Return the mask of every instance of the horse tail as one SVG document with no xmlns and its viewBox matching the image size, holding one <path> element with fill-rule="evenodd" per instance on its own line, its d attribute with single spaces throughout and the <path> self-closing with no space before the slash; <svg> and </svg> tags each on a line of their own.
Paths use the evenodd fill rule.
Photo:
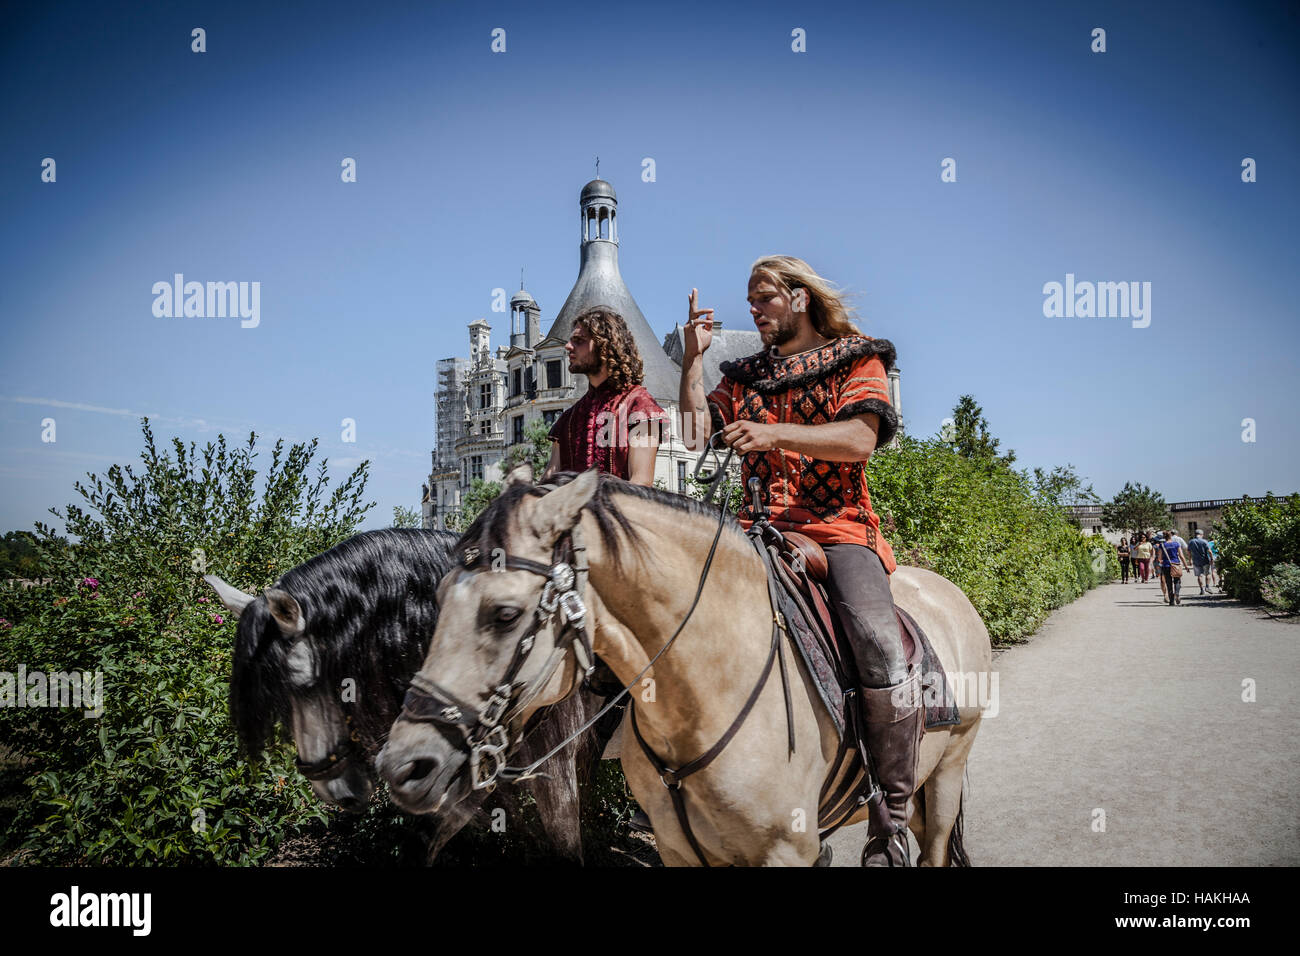
<svg viewBox="0 0 1300 956">
<path fill-rule="evenodd" d="M 971 863 L 963 842 L 963 827 L 965 786 L 963 786 L 959 801 L 958 812 L 948 842 L 948 865 L 952 867 L 970 867 Z"/>
</svg>

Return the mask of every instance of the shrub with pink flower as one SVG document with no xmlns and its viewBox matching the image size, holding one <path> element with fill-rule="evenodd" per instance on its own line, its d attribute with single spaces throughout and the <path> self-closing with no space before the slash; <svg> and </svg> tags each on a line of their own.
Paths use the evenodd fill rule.
<svg viewBox="0 0 1300 956">
<path fill-rule="evenodd" d="M 215 623 L 219 625 L 224 623 L 224 619 L 222 615 L 218 614 L 212 616 Z"/>
<path fill-rule="evenodd" d="M 99 587 L 99 582 L 97 579 L 90 577 L 84 577 L 81 585 L 93 589 Z"/>
</svg>

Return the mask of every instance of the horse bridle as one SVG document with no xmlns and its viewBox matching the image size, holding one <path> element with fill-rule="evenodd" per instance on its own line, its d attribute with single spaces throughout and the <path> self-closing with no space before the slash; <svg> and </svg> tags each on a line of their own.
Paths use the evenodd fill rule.
<svg viewBox="0 0 1300 956">
<path fill-rule="evenodd" d="M 595 663 L 587 623 L 587 611 L 580 592 L 585 590 L 588 571 L 586 550 L 579 524 L 560 535 L 555 544 L 550 565 L 505 553 L 503 549 L 493 549 L 489 556 L 477 545 L 464 548 L 459 566 L 463 572 L 476 573 L 511 570 L 532 572 L 546 579 L 528 630 L 521 636 L 503 677 L 488 688 L 487 701 L 481 709 L 417 672 L 412 679 L 397 720 L 427 723 L 459 735 L 458 749 L 467 753 L 471 788 L 492 790 L 505 767 L 510 743 L 509 725 L 544 688 L 572 644 L 579 670 L 588 677 Z M 537 633 L 556 617 L 560 618 L 552 653 L 527 694 L 516 697 L 523 685 L 517 678 L 535 648 Z"/>
<path fill-rule="evenodd" d="M 295 752 L 295 766 L 299 773 L 307 779 L 316 782 L 327 782 L 341 775 L 352 765 L 353 761 L 362 756 L 358 731 L 352 724 L 352 715 L 345 714 L 345 723 L 348 728 L 347 736 L 330 748 L 325 757 L 315 761 L 306 762 Z M 315 647 L 308 641 L 307 649 L 312 658 L 312 672 L 317 673 L 317 653 Z"/>
<path fill-rule="evenodd" d="M 335 745 L 324 758 L 311 762 L 304 762 L 300 756 L 295 755 L 295 765 L 298 772 L 308 780 L 319 782 L 327 782 L 344 773 L 360 754 L 359 736 L 356 730 L 352 729 L 347 737 L 341 742 Z M 346 722 L 350 726 L 353 718 L 346 714 Z"/>
</svg>

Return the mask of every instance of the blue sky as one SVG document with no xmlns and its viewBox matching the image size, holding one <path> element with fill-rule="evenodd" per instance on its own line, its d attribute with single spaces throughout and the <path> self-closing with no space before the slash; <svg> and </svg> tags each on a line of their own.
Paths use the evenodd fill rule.
<svg viewBox="0 0 1300 956">
<path fill-rule="evenodd" d="M 1300 25 L 1294 5 L 1074 3 L 697 4 L 163 3 L 31 5 L 0 20 L 1 201 L 0 530 L 26 528 L 76 497 L 74 481 L 139 457 L 139 415 L 149 414 L 160 439 L 239 441 L 256 430 L 260 447 L 319 436 L 336 482 L 370 458 L 368 528 L 390 523 L 393 505 L 417 507 L 433 441 L 434 361 L 467 352 L 467 322 L 487 317 L 501 345 L 509 329 L 491 307 L 493 288 L 516 289 L 521 266 L 548 328 L 577 274 L 579 189 L 599 168 L 619 192 L 622 275 L 658 334 L 682 319 L 691 286 L 725 323 L 751 328 L 744 302 L 749 263 L 764 253 L 796 254 L 856 294 L 862 329 L 897 345 L 907 428 L 932 435 L 964 391 L 980 400 L 994 432 L 1025 466 L 1072 463 L 1107 497 L 1129 480 L 1152 484 L 1170 500 L 1300 491 L 1300 431 L 1296 382 Z M 152 285 L 180 273 L 190 280 L 261 282 L 261 324 L 242 329 L 237 318 L 155 318 Z M 1044 318 L 1043 284 L 1082 280 L 1151 282 L 1151 325 L 1142 329 L 1121 318 Z M 206 28 L 207 53 L 190 52 L 190 30 Z M 358 182 L 340 182 L 342 158 L 357 159 Z M 1257 160 L 1258 182 L 1241 182 L 1242 158 Z M 57 183 L 40 182 L 43 158 L 57 160 Z M 944 157 L 957 160 L 957 182 L 939 181 Z M 1090 52 L 1093 27 L 1106 29 L 1107 52 Z M 40 441 L 44 417 L 57 420 L 57 443 Z M 341 419 L 357 420 L 357 442 L 341 441 Z M 807 53 L 791 52 L 792 29 L 806 30 Z M 506 53 L 489 49 L 495 27 L 506 29 Z M 657 181 L 641 181 L 643 158 L 655 159 Z M 1255 419 L 1255 442 L 1242 441 L 1244 418 Z"/>
</svg>

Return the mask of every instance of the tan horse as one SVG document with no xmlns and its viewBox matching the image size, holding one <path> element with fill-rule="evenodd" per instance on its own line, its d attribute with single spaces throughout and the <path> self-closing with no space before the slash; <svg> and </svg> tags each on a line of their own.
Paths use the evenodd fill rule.
<svg viewBox="0 0 1300 956">
<path fill-rule="evenodd" d="M 558 615 L 537 611 L 546 579 L 539 570 L 516 570 L 503 563 L 507 558 L 549 567 L 557 541 L 576 526 L 589 558 L 590 574 L 582 593 L 595 652 L 632 691 L 638 726 L 646 742 L 669 767 L 678 768 L 706 752 L 725 734 L 758 681 L 771 647 L 773 615 L 761 560 L 734 520 L 722 529 L 704 591 L 676 641 L 641 677 L 641 672 L 687 617 L 718 522 L 717 512 L 692 499 L 627 483 L 588 471 L 545 495 L 517 474 L 461 541 L 461 549 L 502 559 L 494 565 L 463 566 L 444 577 L 438 590 L 442 611 L 426 660 L 412 687 L 436 690 L 422 709 L 409 693 L 407 710 L 395 723 L 377 765 L 398 804 L 412 812 L 436 813 L 462 799 L 470 790 L 468 731 L 421 719 L 422 713 L 461 713 L 461 707 L 434 707 L 453 699 L 472 712 L 483 707 L 526 646 L 532 649 L 510 682 L 510 744 L 531 712 L 570 693 L 582 676 Z M 835 727 L 789 639 L 783 636 L 779 650 L 791 672 L 795 750 L 789 753 L 786 709 L 779 673 L 774 667 L 748 717 L 717 759 L 682 783 L 689 824 L 710 865 L 811 865 L 819 857 L 818 796 L 838 749 Z M 990 641 L 982 622 L 965 595 L 945 578 L 921 569 L 901 568 L 892 577 L 894 596 L 928 634 L 952 684 L 972 682 L 991 667 Z M 960 723 L 926 734 L 920 751 L 921 812 L 911 815 L 923 865 L 949 864 L 950 838 L 960 819 L 963 770 L 983 712 L 979 702 L 960 700 Z M 665 786 L 631 735 L 628 710 L 623 727 L 622 765 L 630 788 L 654 825 L 658 850 L 666 865 L 697 865 Z M 951 849 L 962 860 L 959 828 Z M 865 806 L 851 822 L 867 819 Z"/>
</svg>

